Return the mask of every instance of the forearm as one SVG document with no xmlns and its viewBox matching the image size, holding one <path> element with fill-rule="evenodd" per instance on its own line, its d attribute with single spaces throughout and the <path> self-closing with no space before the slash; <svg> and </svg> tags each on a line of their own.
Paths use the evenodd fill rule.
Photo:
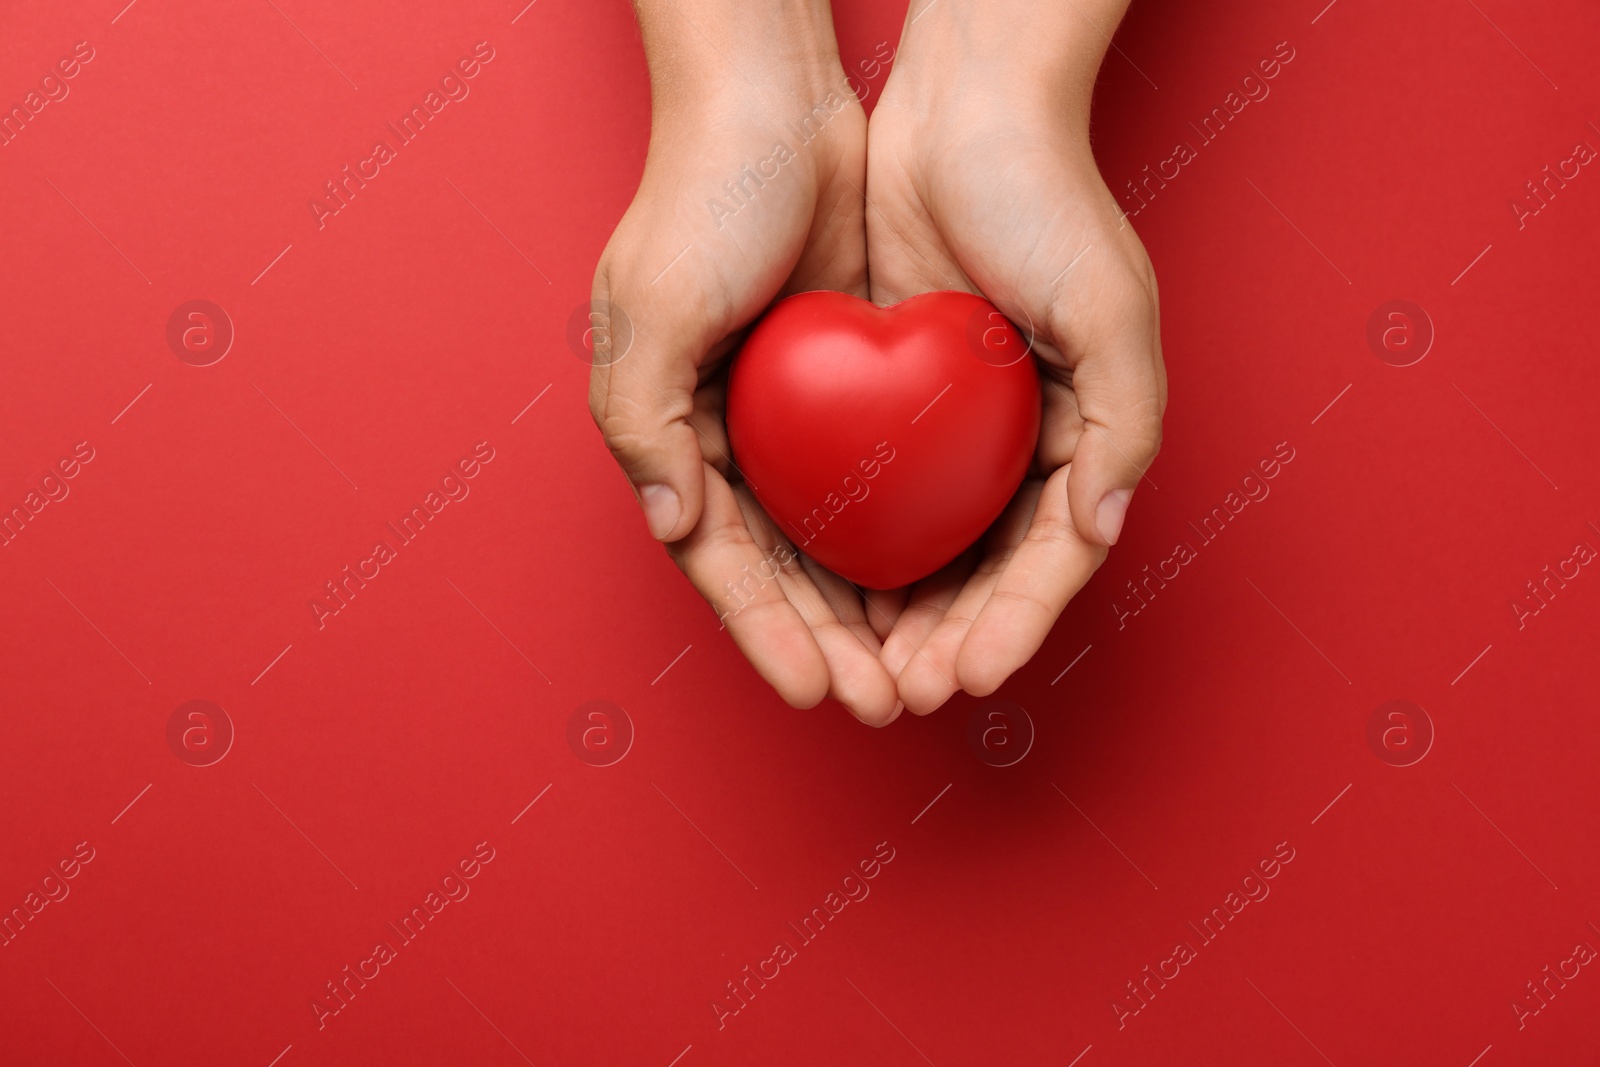
<svg viewBox="0 0 1600 1067">
<path fill-rule="evenodd" d="M 901 40 L 901 77 L 917 71 L 926 79 L 950 85 L 957 78 L 967 81 L 957 92 L 1000 92 L 1048 99 L 1087 123 L 1089 103 L 1095 79 L 1111 38 L 1128 7 L 1130 0 L 912 0 Z"/>
<path fill-rule="evenodd" d="M 757 100 L 767 91 L 800 91 L 832 84 L 839 61 L 828 0 L 634 0 L 650 73 L 653 103 L 659 115 L 663 108 L 678 108 L 711 92 L 741 94 Z"/>
</svg>

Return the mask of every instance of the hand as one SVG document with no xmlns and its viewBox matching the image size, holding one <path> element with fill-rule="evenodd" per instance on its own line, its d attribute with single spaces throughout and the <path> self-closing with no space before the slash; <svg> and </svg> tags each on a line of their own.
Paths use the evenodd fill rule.
<svg viewBox="0 0 1600 1067">
<path fill-rule="evenodd" d="M 873 595 L 872 609 L 895 621 L 881 652 L 905 705 L 919 715 L 936 709 L 959 687 L 977 696 L 989 695 L 1037 651 L 1064 606 L 1092 575 L 1118 537 L 1130 497 L 1159 449 L 1167 386 L 1160 351 L 1156 281 L 1148 257 L 1100 176 L 1088 140 L 1089 95 L 1105 46 L 1127 0 L 1091 0 L 1048 6 L 1028 0 L 942 0 L 912 17 L 868 134 L 867 232 L 872 301 L 886 305 L 935 288 L 981 292 L 1033 338 L 1043 389 L 1043 420 L 1034 468 L 984 542 L 938 574 L 904 591 Z"/>
<path fill-rule="evenodd" d="M 643 0 L 637 5 L 652 77 L 652 136 L 640 188 L 602 255 L 594 281 L 592 306 L 602 318 L 590 388 L 590 410 L 641 503 L 650 530 L 713 607 L 746 657 L 789 704 L 808 708 L 830 695 L 872 724 L 882 725 L 899 713 L 894 684 L 880 660 L 879 637 L 868 623 L 862 598 L 847 581 L 798 556 L 746 489 L 730 457 L 723 416 L 728 361 L 747 326 L 780 296 L 818 288 L 867 295 L 862 193 L 865 183 L 866 120 L 839 64 L 826 0 Z"/>
</svg>

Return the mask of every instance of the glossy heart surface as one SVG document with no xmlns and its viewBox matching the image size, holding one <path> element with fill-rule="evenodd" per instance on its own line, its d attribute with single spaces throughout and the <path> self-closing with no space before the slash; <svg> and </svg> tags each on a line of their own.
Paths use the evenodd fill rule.
<svg viewBox="0 0 1600 1067">
<path fill-rule="evenodd" d="M 885 308 L 846 294 L 818 290 L 783 299 L 755 326 L 731 367 L 726 420 L 734 459 L 753 494 L 798 549 L 861 587 L 884 589 L 902 587 L 940 569 L 980 537 L 1002 512 L 1027 472 L 1036 445 L 1041 414 L 1039 377 L 1025 339 L 993 305 L 975 294 L 950 291 L 927 293 Z"/>
</svg>

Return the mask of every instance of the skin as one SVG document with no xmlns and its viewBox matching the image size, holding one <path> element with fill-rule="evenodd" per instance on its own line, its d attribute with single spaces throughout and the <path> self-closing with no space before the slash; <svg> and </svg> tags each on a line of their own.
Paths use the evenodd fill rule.
<svg viewBox="0 0 1600 1067">
<path fill-rule="evenodd" d="M 891 73 L 869 127 L 840 66 L 827 4 L 816 0 L 640 0 L 636 5 L 652 78 L 652 137 L 641 187 L 601 256 L 592 296 L 601 316 L 619 308 L 633 328 L 626 352 L 611 350 L 608 331 L 597 332 L 590 408 L 659 541 L 719 615 L 744 656 L 790 705 L 807 708 L 831 696 L 868 724 L 885 725 L 904 710 L 931 713 L 959 688 L 980 697 L 994 691 L 1037 651 L 1060 612 L 1098 567 L 1119 535 L 1129 498 L 1158 450 L 1167 389 L 1160 354 L 1156 282 L 1148 258 L 1099 175 L 1088 144 L 1089 99 L 1096 73 L 1126 0 L 914 0 Z M 1032 472 L 984 540 L 945 569 L 907 589 L 865 592 L 795 552 L 745 488 L 729 452 L 723 417 L 727 365 L 744 331 L 775 298 L 821 287 L 886 303 L 941 288 L 978 291 L 1030 332 L 1043 386 L 1043 426 Z M 747 166 L 775 176 L 731 193 Z M 777 572 L 737 600 L 730 585 Z M 809 115 L 814 137 L 796 133 Z"/>
</svg>

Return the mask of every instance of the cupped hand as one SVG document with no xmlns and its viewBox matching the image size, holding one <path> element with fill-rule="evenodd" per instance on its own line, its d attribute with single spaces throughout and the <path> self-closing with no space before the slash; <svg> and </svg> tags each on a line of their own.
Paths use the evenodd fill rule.
<svg viewBox="0 0 1600 1067">
<path fill-rule="evenodd" d="M 800 51 L 817 59 L 729 57 L 730 43 L 676 70 L 677 44 L 659 39 L 672 30 L 670 11 L 654 42 L 646 25 L 653 84 L 653 134 L 640 188 L 605 249 L 595 275 L 592 306 L 600 326 L 590 387 L 590 411 L 638 497 L 651 531 L 714 609 L 745 656 L 789 704 L 806 708 L 831 695 L 868 723 L 882 725 L 899 713 L 897 697 L 862 597 L 848 582 L 796 554 L 745 487 L 730 453 L 724 422 L 727 364 L 746 328 L 778 297 L 816 288 L 868 295 L 862 193 L 865 182 L 866 119 L 838 63 L 831 36 Z M 745 80 L 739 66 L 759 68 L 759 85 Z M 683 53 L 700 45 L 685 29 Z"/>
<path fill-rule="evenodd" d="M 972 31 L 934 9 L 925 27 L 911 27 L 870 125 L 866 200 L 871 300 L 886 305 L 934 289 L 966 289 L 984 294 L 1031 338 L 1042 382 L 1043 421 L 1033 469 L 984 541 L 944 570 L 906 590 L 873 595 L 871 609 L 894 621 L 881 652 L 906 708 L 924 715 L 958 690 L 989 695 L 1036 652 L 1064 607 L 1095 571 L 1118 538 L 1130 498 L 1158 451 L 1167 392 L 1158 329 L 1157 287 L 1149 258 L 1099 175 L 1088 140 L 1088 90 L 1105 42 L 1068 78 L 1040 76 L 1003 48 L 989 53 L 969 36 L 951 41 L 950 31 Z"/>
</svg>

